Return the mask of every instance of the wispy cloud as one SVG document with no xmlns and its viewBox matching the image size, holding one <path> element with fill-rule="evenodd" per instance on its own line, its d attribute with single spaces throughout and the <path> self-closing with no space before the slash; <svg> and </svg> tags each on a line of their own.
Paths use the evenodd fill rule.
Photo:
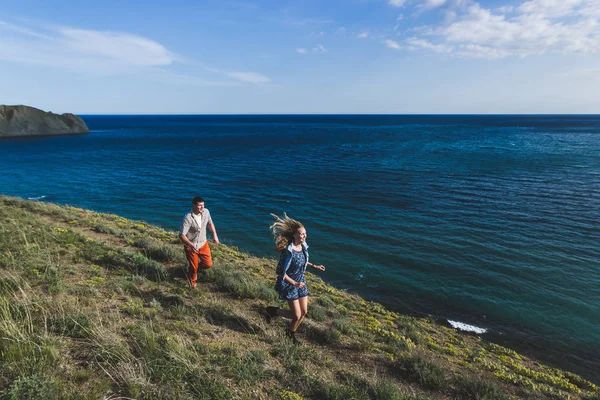
<svg viewBox="0 0 600 400">
<path fill-rule="evenodd" d="M 407 1 L 408 0 L 388 0 L 388 4 L 395 7 L 400 7 L 404 6 Z"/>
<path fill-rule="evenodd" d="M 185 83 L 193 85 L 239 85 L 240 83 L 263 84 L 270 82 L 270 78 L 255 72 L 228 72 L 218 68 L 209 67 L 172 52 L 160 43 L 142 36 L 125 32 L 90 30 L 71 27 L 47 25 L 17 24 L 0 20 L 0 60 L 90 72 L 108 74 L 137 73 L 144 70 L 151 77 L 158 77 L 169 82 L 177 84 Z M 201 66 L 204 71 L 220 75 L 221 80 L 217 81 L 167 71 L 176 63 Z M 233 79 L 227 83 L 227 79 Z"/>
<path fill-rule="evenodd" d="M 310 50 L 306 48 L 296 48 L 296 52 L 303 55 L 307 55 L 311 53 L 314 54 L 322 54 L 327 52 L 327 50 L 322 44 L 318 44 Z"/>
<path fill-rule="evenodd" d="M 261 17 L 261 20 L 269 22 L 287 25 L 304 26 L 313 26 L 334 24 L 336 22 L 332 19 L 320 18 L 296 18 L 285 16 L 281 17 Z"/>
<path fill-rule="evenodd" d="M 402 48 L 401 47 L 399 43 L 393 40 L 389 39 L 388 39 L 383 42 L 385 43 L 387 47 L 398 50 Z"/>
<path fill-rule="evenodd" d="M 317 44 L 312 50 L 313 53 L 318 54 L 322 54 L 327 52 L 327 49 L 321 44 Z"/>
<path fill-rule="evenodd" d="M 177 55 L 171 52 L 162 45 L 147 38 L 129 33 L 78 29 L 69 27 L 27 27 L 0 21 L 0 58 L 9 61 L 44 65 L 56 67 L 108 69 L 112 70 L 130 67 L 153 67 L 170 65 L 178 59 Z"/>
<path fill-rule="evenodd" d="M 226 87 L 237 86 L 241 86 L 242 82 L 227 80 L 217 80 L 203 79 L 198 77 L 185 74 L 177 73 L 161 68 L 152 68 L 149 72 L 150 76 L 167 83 L 185 86 L 196 86 L 200 87 L 211 86 L 222 86 Z"/>
<path fill-rule="evenodd" d="M 360 38 L 368 38 L 369 36 L 370 35 L 366 32 L 363 32 L 359 34 L 355 37 Z"/>
<path fill-rule="evenodd" d="M 258 84 L 266 84 L 272 80 L 266 76 L 259 73 L 251 72 L 231 72 L 226 75 L 232 78 L 240 81 L 245 83 Z"/>
<path fill-rule="evenodd" d="M 429 49 L 437 52 L 444 53 L 450 53 L 453 49 L 452 47 L 441 44 L 434 44 L 426 40 L 413 37 L 406 40 L 407 47 L 409 50 L 424 49 Z"/>
</svg>

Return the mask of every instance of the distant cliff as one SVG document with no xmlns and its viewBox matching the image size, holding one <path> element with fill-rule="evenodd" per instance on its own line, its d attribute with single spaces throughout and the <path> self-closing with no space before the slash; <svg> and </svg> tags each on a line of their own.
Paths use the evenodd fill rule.
<svg viewBox="0 0 600 400">
<path fill-rule="evenodd" d="M 39 136 L 89 133 L 89 129 L 84 121 L 79 117 L 69 113 L 60 115 L 49 112 L 45 112 L 35 108 L 21 105 L 17 106 L 12 106 L 0 105 L 0 138 L 9 137 L 20 137 Z"/>
</svg>

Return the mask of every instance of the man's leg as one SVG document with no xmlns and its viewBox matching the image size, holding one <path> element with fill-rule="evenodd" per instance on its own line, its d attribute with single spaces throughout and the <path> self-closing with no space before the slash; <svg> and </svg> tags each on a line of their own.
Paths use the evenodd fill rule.
<svg viewBox="0 0 600 400">
<path fill-rule="evenodd" d="M 199 249 L 198 254 L 199 261 L 197 265 L 202 270 L 206 269 L 210 269 L 212 266 L 212 258 L 210 249 L 208 241 Z"/>
<path fill-rule="evenodd" d="M 185 248 L 185 252 L 188 263 L 188 278 L 192 287 L 196 287 L 197 277 L 198 265 L 199 261 L 198 254 L 194 252 L 186 246 Z"/>
</svg>

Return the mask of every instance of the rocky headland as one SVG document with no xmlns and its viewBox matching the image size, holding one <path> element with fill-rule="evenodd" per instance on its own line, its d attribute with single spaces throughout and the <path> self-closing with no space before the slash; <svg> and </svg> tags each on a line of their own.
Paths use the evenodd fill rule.
<svg viewBox="0 0 600 400">
<path fill-rule="evenodd" d="M 43 111 L 36 108 L 22 105 L 12 106 L 4 105 L 0 105 L 0 138 L 11 137 L 20 137 L 43 136 L 57 135 L 80 134 L 89 133 L 89 129 L 85 122 L 80 117 L 67 113 L 61 115 Z"/>
</svg>

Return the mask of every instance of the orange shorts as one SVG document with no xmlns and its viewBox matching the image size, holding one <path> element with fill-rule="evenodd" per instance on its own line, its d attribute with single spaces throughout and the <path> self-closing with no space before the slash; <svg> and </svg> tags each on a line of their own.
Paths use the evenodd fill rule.
<svg viewBox="0 0 600 400">
<path fill-rule="evenodd" d="M 198 252 L 194 252 L 187 246 L 184 247 L 186 256 L 189 265 L 188 272 L 188 277 L 192 286 L 196 286 L 197 277 L 197 273 L 198 269 L 203 270 L 208 269 L 212 267 L 212 260 L 211 253 L 208 241 L 198 249 Z"/>
</svg>

